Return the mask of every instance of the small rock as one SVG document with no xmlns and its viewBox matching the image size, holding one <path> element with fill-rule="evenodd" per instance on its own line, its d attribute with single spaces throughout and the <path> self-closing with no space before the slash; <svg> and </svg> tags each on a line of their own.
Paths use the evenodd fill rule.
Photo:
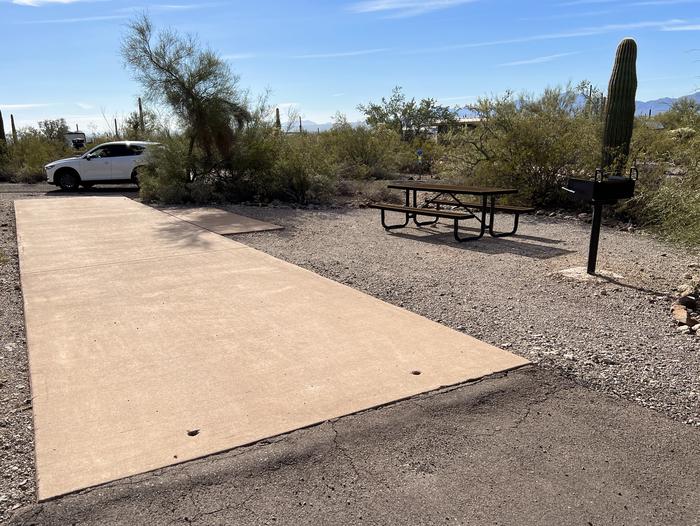
<svg viewBox="0 0 700 526">
<path fill-rule="evenodd" d="M 691 328 L 689 326 L 685 325 L 682 325 L 677 328 L 677 329 L 679 333 L 684 334 L 688 334 L 691 332 Z"/>
<path fill-rule="evenodd" d="M 684 325 L 689 326 L 695 325 L 696 322 L 691 318 L 690 314 L 685 306 L 678 304 L 674 304 L 671 309 L 671 313 L 675 321 L 679 323 Z"/>
<path fill-rule="evenodd" d="M 695 287 L 693 285 L 689 284 L 683 284 L 676 287 L 679 292 L 679 296 L 683 297 L 693 295 L 695 291 Z"/>
<path fill-rule="evenodd" d="M 700 323 L 697 324 L 691 327 L 691 330 L 695 332 L 700 332 Z"/>
</svg>

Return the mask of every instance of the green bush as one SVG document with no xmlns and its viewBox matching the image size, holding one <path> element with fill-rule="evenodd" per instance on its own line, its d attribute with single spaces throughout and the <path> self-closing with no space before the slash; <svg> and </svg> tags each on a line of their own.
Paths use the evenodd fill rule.
<svg viewBox="0 0 700 526">
<path fill-rule="evenodd" d="M 691 246 L 700 246 L 700 170 L 680 177 L 670 177 L 665 179 L 656 192 L 651 195 L 648 201 L 647 222 L 648 226 L 655 230 L 663 237 L 674 243 Z"/>
<path fill-rule="evenodd" d="M 186 169 L 187 163 L 188 145 L 185 137 L 175 137 L 163 141 L 160 147 L 150 149 L 147 154 L 149 163 L 139 172 L 140 196 L 146 202 L 158 201 L 171 204 L 184 203 L 192 200 L 191 189 L 191 178 Z"/>
<path fill-rule="evenodd" d="M 454 132 L 446 138 L 447 160 L 441 170 L 448 177 L 470 183 L 513 187 L 519 190 L 519 198 L 536 206 L 563 206 L 570 200 L 560 188 L 569 176 L 587 176 L 593 174 L 599 160 L 601 123 L 598 117 L 582 110 L 576 103 L 576 93 L 570 88 L 564 89 L 547 89 L 541 97 L 525 95 L 516 98 L 509 94 L 501 98 L 481 99 L 470 109 L 482 120 L 476 127 Z"/>
<path fill-rule="evenodd" d="M 327 146 L 325 155 L 329 155 L 336 166 L 340 177 L 355 179 L 375 179 L 384 177 L 389 173 L 398 169 L 399 163 L 397 156 L 406 147 L 396 132 L 386 127 L 369 128 L 364 126 L 353 127 L 341 116 L 330 131 L 323 134 L 321 139 Z"/>
<path fill-rule="evenodd" d="M 58 159 L 75 155 L 74 150 L 70 150 L 63 141 L 48 138 L 38 129 L 30 127 L 19 130 L 17 143 L 9 143 L 8 148 L 8 160 L 6 167 L 10 180 L 16 182 L 34 183 L 44 179 L 44 166 L 50 162 Z"/>
<path fill-rule="evenodd" d="M 147 201 L 159 201 L 167 203 L 200 202 L 223 200 L 238 202 L 251 200 L 266 202 L 277 199 L 301 204 L 326 200 L 332 194 L 334 184 L 333 165 L 325 151 L 325 146 L 318 136 L 311 134 L 286 135 L 269 126 L 251 126 L 236 137 L 234 152 L 228 166 L 209 169 L 198 165 L 195 155 L 195 171 L 188 174 L 188 141 L 183 137 L 178 137 L 165 142 L 162 147 L 152 152 L 149 165 L 141 178 L 141 197 Z"/>
</svg>

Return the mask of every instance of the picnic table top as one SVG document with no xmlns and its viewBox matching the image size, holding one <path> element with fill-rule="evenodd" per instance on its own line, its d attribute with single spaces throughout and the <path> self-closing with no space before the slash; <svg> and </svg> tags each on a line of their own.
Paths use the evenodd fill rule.
<svg viewBox="0 0 700 526">
<path fill-rule="evenodd" d="M 482 195 L 501 195 L 518 193 L 518 189 L 509 188 L 487 187 L 468 186 L 448 184 L 440 184 L 412 181 L 399 181 L 388 185 L 388 188 L 399 189 L 424 191 L 431 192 L 441 192 L 457 194 Z"/>
</svg>

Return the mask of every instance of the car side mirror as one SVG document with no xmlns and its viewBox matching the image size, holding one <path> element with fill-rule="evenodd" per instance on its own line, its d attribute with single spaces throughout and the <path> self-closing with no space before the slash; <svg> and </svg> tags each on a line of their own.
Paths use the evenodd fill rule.
<svg viewBox="0 0 700 526">
<path fill-rule="evenodd" d="M 87 154 L 85 154 L 84 158 L 89 161 L 93 158 L 93 155 L 89 153 Z"/>
</svg>

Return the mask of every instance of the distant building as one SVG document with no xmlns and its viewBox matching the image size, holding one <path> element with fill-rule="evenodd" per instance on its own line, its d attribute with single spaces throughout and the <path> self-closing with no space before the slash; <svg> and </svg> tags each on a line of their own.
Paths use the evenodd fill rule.
<svg viewBox="0 0 700 526">
<path fill-rule="evenodd" d="M 480 123 L 482 118 L 476 117 L 463 117 L 451 122 L 441 122 L 435 123 L 433 127 L 436 128 L 436 134 L 443 134 L 456 129 L 475 129 Z"/>
<path fill-rule="evenodd" d="M 64 139 L 67 145 L 75 149 L 80 149 L 84 147 L 86 143 L 86 137 L 85 133 L 81 132 L 70 132 L 65 134 L 64 135 Z"/>
</svg>

